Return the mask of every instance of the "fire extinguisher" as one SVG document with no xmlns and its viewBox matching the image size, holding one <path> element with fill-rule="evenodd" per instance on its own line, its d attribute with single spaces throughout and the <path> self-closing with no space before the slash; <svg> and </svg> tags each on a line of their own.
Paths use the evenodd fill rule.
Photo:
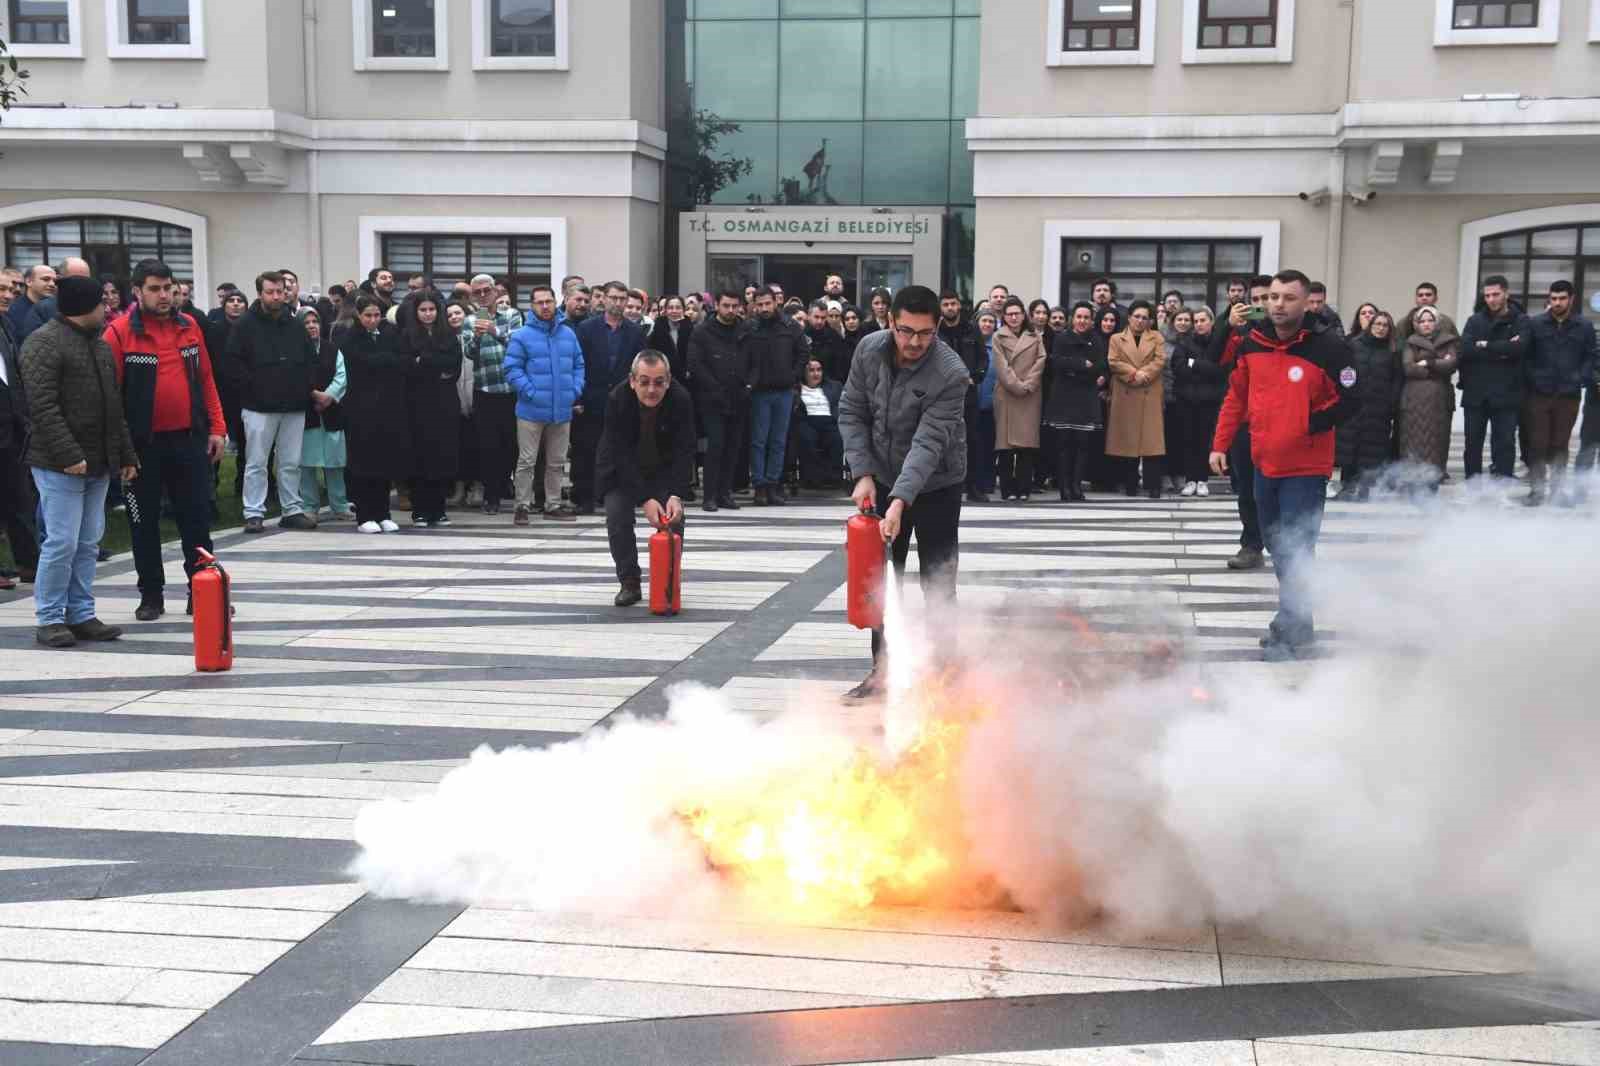
<svg viewBox="0 0 1600 1066">
<path fill-rule="evenodd" d="M 886 581 L 886 549 L 880 530 L 880 518 L 866 513 L 858 513 L 847 520 L 846 543 L 847 567 L 847 617 L 850 624 L 860 629 L 878 629 L 882 627 Z"/>
<path fill-rule="evenodd" d="M 193 627 L 196 669 L 203 672 L 218 672 L 230 670 L 233 662 L 231 587 L 229 576 L 213 555 L 203 549 L 198 549 L 198 566 L 190 583 L 193 608 Z"/>
<path fill-rule="evenodd" d="M 683 539 L 681 533 L 675 532 L 663 521 L 657 531 L 651 536 L 649 544 L 650 574 L 650 612 L 656 615 L 676 615 L 681 610 L 681 566 Z"/>
</svg>

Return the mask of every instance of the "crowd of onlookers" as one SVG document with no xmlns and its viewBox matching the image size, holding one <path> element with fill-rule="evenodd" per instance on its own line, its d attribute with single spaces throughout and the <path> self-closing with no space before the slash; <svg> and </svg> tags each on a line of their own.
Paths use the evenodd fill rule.
<svg viewBox="0 0 1600 1066">
<path fill-rule="evenodd" d="M 363 534 L 396 533 L 395 507 L 416 527 L 448 526 L 451 507 L 510 513 L 513 525 L 593 514 L 607 492 L 597 465 L 609 403 L 643 350 L 663 353 L 673 385 L 693 399 L 696 500 L 705 509 L 781 505 L 800 487 L 837 491 L 849 484 L 838 422 L 841 392 L 863 336 L 889 328 L 892 293 L 878 288 L 857 308 L 836 274 L 808 301 L 770 285 L 654 298 L 619 280 L 592 286 L 576 275 L 517 295 L 486 274 L 440 289 L 420 274 L 401 281 L 385 267 L 316 295 L 302 294 L 294 270 L 264 270 L 247 289 L 218 285 L 210 311 L 163 262 L 143 260 L 126 280 L 92 277 L 84 260 L 0 272 L 0 508 L 20 577 L 53 568 L 37 589 L 42 640 L 107 639 L 85 595 L 109 497 L 127 510 L 145 621 L 166 610 L 159 549 L 162 514 L 176 517 L 189 573 L 210 543 L 218 465 L 231 440 L 246 533 L 262 532 L 274 496 L 282 529 L 313 530 L 320 521 L 353 522 Z M 1232 368 L 1230 342 L 1262 319 L 1271 277 L 1231 281 L 1224 307 L 1201 306 L 1177 291 L 1123 305 L 1110 278 L 1094 283 L 1090 299 L 1065 308 L 994 286 L 974 308 L 950 290 L 940 294 L 937 334 L 968 370 L 966 500 L 1085 499 L 1085 486 L 1140 495 L 1209 496 L 1211 445 Z M 1553 284 L 1540 310 L 1512 303 L 1505 278 L 1490 277 L 1463 329 L 1437 306 L 1437 287 L 1423 283 L 1400 316 L 1365 302 L 1345 322 L 1313 283 L 1304 327 L 1347 342 L 1360 413 L 1337 431 L 1340 498 L 1367 499 L 1384 470 L 1400 469 L 1411 491 L 1430 491 L 1446 479 L 1454 409 L 1465 408 L 1467 477 L 1480 476 L 1486 437 L 1494 478 L 1514 479 L 1518 445 L 1528 468 L 1529 504 L 1560 500 L 1569 439 L 1587 393 L 1580 464 L 1591 467 L 1600 448 L 1594 328 L 1580 316 L 1570 283 Z M 1236 568 L 1262 566 L 1262 541 L 1248 514 L 1249 438 L 1244 431 L 1232 469 L 1244 530 Z"/>
</svg>

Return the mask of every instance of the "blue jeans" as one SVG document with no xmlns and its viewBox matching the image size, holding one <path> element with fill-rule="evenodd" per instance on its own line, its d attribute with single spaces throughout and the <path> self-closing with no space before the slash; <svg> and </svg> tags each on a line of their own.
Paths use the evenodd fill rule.
<svg viewBox="0 0 1600 1066">
<path fill-rule="evenodd" d="M 789 424 L 794 400 L 794 391 L 789 389 L 766 389 L 752 392 L 751 481 L 756 487 L 779 484 L 783 481 L 784 463 Z"/>
<path fill-rule="evenodd" d="M 1265 476 L 1258 468 L 1255 472 L 1254 493 L 1266 546 L 1270 552 L 1279 584 L 1280 608 L 1268 630 L 1279 640 L 1295 646 L 1310 644 L 1314 638 L 1313 601 L 1310 572 L 1325 508 L 1327 478 L 1318 476 L 1275 478 Z"/>
<path fill-rule="evenodd" d="M 37 625 L 81 624 L 95 617 L 95 603 L 92 591 L 99 545 L 105 529 L 105 502 L 109 487 L 109 475 L 89 478 L 33 467 L 32 475 L 39 494 L 46 532 L 40 553 L 34 591 Z"/>
</svg>

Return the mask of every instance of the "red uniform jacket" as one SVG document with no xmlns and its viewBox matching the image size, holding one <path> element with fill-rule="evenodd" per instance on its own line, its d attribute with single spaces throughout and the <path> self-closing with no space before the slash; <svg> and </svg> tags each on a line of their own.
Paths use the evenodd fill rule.
<svg viewBox="0 0 1600 1066">
<path fill-rule="evenodd" d="M 1266 477 L 1331 476 L 1335 445 L 1334 428 L 1355 414 L 1360 402 L 1353 391 L 1358 377 L 1346 342 L 1320 322 L 1311 328 L 1303 328 L 1289 341 L 1280 341 L 1270 327 L 1253 329 L 1228 344 L 1236 357 L 1213 443 L 1213 451 L 1227 452 L 1242 424 L 1249 423 L 1252 460 Z"/>
<path fill-rule="evenodd" d="M 178 310 L 163 318 L 145 317 L 138 308 L 108 324 L 103 337 L 112 349 L 117 375 L 124 391 L 125 411 L 137 445 L 142 446 L 152 433 L 190 430 L 215 436 L 226 435 L 225 423 L 202 330 L 196 320 Z"/>
</svg>

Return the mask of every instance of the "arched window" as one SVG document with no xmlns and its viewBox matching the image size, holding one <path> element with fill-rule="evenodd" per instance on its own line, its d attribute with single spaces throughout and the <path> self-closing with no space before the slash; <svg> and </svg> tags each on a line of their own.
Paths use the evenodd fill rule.
<svg viewBox="0 0 1600 1066">
<path fill-rule="evenodd" d="M 126 280 L 133 264 L 146 257 L 164 260 L 179 279 L 194 279 L 193 233 L 189 228 L 163 222 L 116 216 L 67 216 L 27 221 L 5 228 L 5 262 L 24 268 L 40 263 L 57 264 L 68 255 L 87 259 L 96 277 L 107 274 Z"/>
<path fill-rule="evenodd" d="M 1531 314 L 1544 310 L 1544 298 L 1552 281 L 1570 280 L 1580 294 L 1582 311 L 1591 315 L 1600 312 L 1600 221 L 1600 219 L 1592 223 L 1576 223 L 1525 229 L 1490 235 L 1480 239 L 1478 286 L 1488 275 L 1503 275 L 1509 280 L 1513 298 Z"/>
</svg>

